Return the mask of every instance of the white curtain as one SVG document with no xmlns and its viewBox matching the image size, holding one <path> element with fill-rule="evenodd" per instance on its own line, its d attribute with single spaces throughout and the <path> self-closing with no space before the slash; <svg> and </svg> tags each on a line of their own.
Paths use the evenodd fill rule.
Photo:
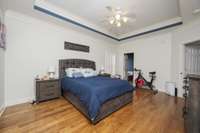
<svg viewBox="0 0 200 133">
<path fill-rule="evenodd" d="M 124 56 L 124 79 L 127 80 L 128 78 L 128 55 L 126 53 Z"/>
<path fill-rule="evenodd" d="M 114 75 L 116 74 L 116 54 L 111 52 L 112 51 L 106 51 L 105 56 L 105 70 L 106 72 L 111 74 Z"/>
<path fill-rule="evenodd" d="M 116 55 L 114 53 L 112 56 L 112 75 L 115 75 L 116 73 Z"/>
<path fill-rule="evenodd" d="M 198 47 L 186 47 L 185 52 L 185 70 L 186 74 L 196 74 L 200 75 L 200 48 Z"/>
</svg>

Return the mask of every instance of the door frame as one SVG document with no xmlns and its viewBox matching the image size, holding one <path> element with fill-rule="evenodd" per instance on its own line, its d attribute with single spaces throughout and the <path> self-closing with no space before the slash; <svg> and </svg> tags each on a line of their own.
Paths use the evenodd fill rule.
<svg viewBox="0 0 200 133">
<path fill-rule="evenodd" d="M 128 55 L 128 54 L 133 54 L 133 69 L 134 69 L 134 65 L 136 64 L 134 63 L 134 56 L 135 56 L 134 52 L 127 52 L 123 54 L 125 56 L 123 57 L 123 61 L 124 63 L 123 63 L 123 74 L 124 74 L 124 78 L 125 80 L 128 80 L 128 76 L 126 72 L 126 68 L 125 67 L 126 67 L 126 57 L 125 57 L 126 55 Z M 133 72 L 133 81 L 134 81 L 134 72 Z M 134 70 L 133 70 L 134 71 Z M 127 75 L 127 76 L 126 75 Z"/>
</svg>

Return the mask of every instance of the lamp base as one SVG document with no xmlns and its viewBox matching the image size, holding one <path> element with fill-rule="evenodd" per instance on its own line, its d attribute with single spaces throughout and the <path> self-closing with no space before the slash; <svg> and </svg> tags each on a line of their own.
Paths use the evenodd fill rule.
<svg viewBox="0 0 200 133">
<path fill-rule="evenodd" d="M 51 79 L 55 79 L 54 73 L 49 73 L 49 78 Z"/>
</svg>

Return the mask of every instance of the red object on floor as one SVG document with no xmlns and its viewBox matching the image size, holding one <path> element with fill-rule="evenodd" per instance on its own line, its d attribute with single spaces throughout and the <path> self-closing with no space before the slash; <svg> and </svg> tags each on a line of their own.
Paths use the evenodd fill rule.
<svg viewBox="0 0 200 133">
<path fill-rule="evenodd" d="M 144 80 L 142 79 L 137 79 L 139 80 L 136 79 L 135 81 L 137 88 L 142 88 L 142 87 L 144 84 Z"/>
</svg>

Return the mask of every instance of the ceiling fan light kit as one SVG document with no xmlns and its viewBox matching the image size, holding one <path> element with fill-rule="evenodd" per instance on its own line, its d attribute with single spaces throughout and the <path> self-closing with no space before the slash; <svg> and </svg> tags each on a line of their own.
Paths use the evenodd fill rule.
<svg viewBox="0 0 200 133">
<path fill-rule="evenodd" d="M 120 20 L 121 19 L 121 15 L 120 14 L 116 14 L 115 17 L 116 20 Z"/>
<path fill-rule="evenodd" d="M 125 12 L 120 9 L 122 8 L 117 7 L 119 8 L 113 8 L 109 6 L 105 7 L 112 13 L 108 20 L 110 24 L 117 27 L 121 27 L 122 25 L 126 23 L 131 19 L 135 21 L 136 20 L 135 16 L 134 18 L 130 18 L 126 15 L 129 15 Z"/>
<path fill-rule="evenodd" d="M 125 24 L 128 20 L 128 18 L 127 17 L 123 17 L 123 21 Z"/>
<path fill-rule="evenodd" d="M 119 21 L 117 24 L 117 27 L 121 27 L 121 23 Z"/>
<path fill-rule="evenodd" d="M 110 24 L 114 24 L 114 19 L 111 19 L 110 22 Z"/>
</svg>

